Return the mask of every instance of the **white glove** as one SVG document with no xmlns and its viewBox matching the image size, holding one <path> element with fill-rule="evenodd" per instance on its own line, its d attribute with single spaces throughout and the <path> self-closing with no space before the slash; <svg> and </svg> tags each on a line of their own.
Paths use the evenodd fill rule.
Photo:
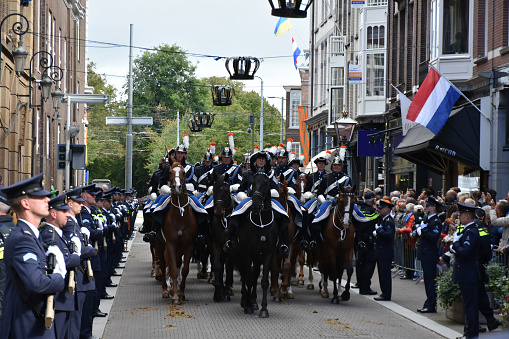
<svg viewBox="0 0 509 339">
<path fill-rule="evenodd" d="M 194 185 L 190 183 L 186 183 L 186 188 L 188 192 L 191 192 L 195 190 L 194 187 Z"/>
<path fill-rule="evenodd" d="M 213 195 L 213 186 L 210 186 L 207 190 L 207 196 L 209 196 L 209 197 Z"/>
<path fill-rule="evenodd" d="M 198 190 L 194 190 L 192 193 L 194 196 L 198 195 L 200 192 Z"/>
<path fill-rule="evenodd" d="M 416 230 L 417 234 L 420 236 L 422 231 L 422 227 L 418 227 Z"/>
<path fill-rule="evenodd" d="M 377 224 L 375 224 L 375 230 L 379 229 L 380 227 L 381 229 L 381 225 Z"/>
<path fill-rule="evenodd" d="M 157 194 L 154 192 L 150 194 L 150 198 L 152 201 L 156 199 L 157 198 Z"/>
<path fill-rule="evenodd" d="M 79 255 L 81 255 L 81 249 L 82 243 L 78 237 L 77 236 L 73 236 L 71 239 L 71 241 L 75 244 L 77 249 L 76 253 Z"/>
<path fill-rule="evenodd" d="M 296 193 L 294 189 L 291 187 L 286 188 L 288 189 L 288 194 L 294 195 Z"/>
<path fill-rule="evenodd" d="M 243 192 L 239 192 L 235 197 L 236 201 L 239 203 L 247 198 L 248 198 L 247 194 Z"/>
<path fill-rule="evenodd" d="M 271 189 L 270 191 L 271 193 L 271 197 L 276 198 L 280 197 L 279 196 L 278 190 L 277 192 L 275 189 Z"/>
<path fill-rule="evenodd" d="M 148 195 L 150 195 L 152 191 L 152 186 L 150 186 L 148 190 Z"/>
<path fill-rule="evenodd" d="M 46 256 L 47 256 L 51 253 L 55 255 L 56 262 L 55 267 L 53 273 L 59 273 L 64 279 L 67 272 L 63 255 L 60 249 L 55 245 L 51 245 L 46 252 Z"/>
<path fill-rule="evenodd" d="M 90 239 L 90 231 L 85 227 L 81 227 L 81 233 L 84 234 L 86 234 Z"/>
<path fill-rule="evenodd" d="M 376 237 L 377 235 L 376 231 L 377 230 L 373 231 L 373 236 Z"/>
<path fill-rule="evenodd" d="M 317 199 L 320 204 L 324 203 L 326 199 L 325 198 L 323 195 L 319 195 Z"/>
<path fill-rule="evenodd" d="M 235 185 L 231 185 L 230 188 L 230 192 L 238 192 L 238 190 L 240 186 L 240 184 L 233 184 Z"/>
<path fill-rule="evenodd" d="M 312 198 L 313 197 L 313 193 L 311 192 L 306 192 L 302 194 L 302 198 L 305 198 L 303 199 L 308 200 Z"/>
<path fill-rule="evenodd" d="M 453 242 L 455 242 L 460 241 L 458 240 L 462 237 L 463 233 L 462 233 L 458 235 L 456 231 L 453 235 Z"/>
<path fill-rule="evenodd" d="M 455 253 L 456 253 L 453 248 L 453 247 L 452 243 L 449 248 L 450 252 Z"/>
<path fill-rule="evenodd" d="M 423 229 L 427 227 L 427 223 L 421 223 L 420 226 L 421 229 Z"/>
<path fill-rule="evenodd" d="M 169 186 L 167 185 L 163 185 L 159 190 L 160 195 L 165 195 L 170 193 L 170 191 L 171 191 Z"/>
</svg>

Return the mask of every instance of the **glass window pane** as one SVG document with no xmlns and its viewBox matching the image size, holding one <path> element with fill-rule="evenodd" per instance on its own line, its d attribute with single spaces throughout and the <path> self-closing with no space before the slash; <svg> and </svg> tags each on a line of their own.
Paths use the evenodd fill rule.
<svg viewBox="0 0 509 339">
<path fill-rule="evenodd" d="M 343 86 L 344 84 L 344 68 L 334 67 L 332 68 L 331 69 L 331 77 L 332 75 L 331 84 L 333 86 Z"/>
<path fill-rule="evenodd" d="M 332 88 L 331 91 L 332 98 L 331 107 L 331 121 L 335 121 L 337 119 L 341 117 L 341 111 L 343 110 L 344 94 L 344 88 Z"/>
<path fill-rule="evenodd" d="M 376 27 L 373 27 L 373 48 L 378 48 L 378 26 L 374 26 Z"/>
<path fill-rule="evenodd" d="M 366 96 L 383 96 L 385 87 L 384 86 L 384 61 L 385 53 L 378 53 L 376 54 L 368 54 L 366 57 Z"/>
<path fill-rule="evenodd" d="M 469 48 L 468 44 L 469 38 L 469 0 L 444 0 L 443 25 L 443 54 L 461 54 L 468 53 Z"/>
<path fill-rule="evenodd" d="M 371 49 L 372 47 L 372 42 L 373 36 L 372 38 L 373 32 L 372 33 L 373 28 L 372 27 L 368 27 L 367 30 L 367 49 Z"/>
<path fill-rule="evenodd" d="M 385 48 L 385 28 L 384 26 L 380 26 L 379 37 L 379 48 Z"/>
</svg>

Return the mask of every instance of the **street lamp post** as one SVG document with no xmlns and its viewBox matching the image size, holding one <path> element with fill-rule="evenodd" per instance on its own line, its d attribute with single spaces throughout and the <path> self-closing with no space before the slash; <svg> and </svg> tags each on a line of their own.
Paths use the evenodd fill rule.
<svg viewBox="0 0 509 339">
<path fill-rule="evenodd" d="M 280 143 L 283 143 L 284 137 L 284 116 L 283 112 L 284 106 L 284 102 L 285 98 L 283 97 L 267 97 L 270 98 L 277 99 L 281 99 L 281 116 L 280 137 Z"/>
<path fill-rule="evenodd" d="M 260 121 L 260 150 L 263 150 L 263 109 L 263 80 L 261 77 L 257 76 L 254 76 L 261 80 L 261 102 Z"/>
<path fill-rule="evenodd" d="M 65 168 L 65 190 L 67 191 L 70 186 L 70 150 L 71 128 L 70 122 L 71 118 L 71 103 L 103 104 L 108 104 L 110 99 L 109 95 L 80 94 L 65 94 L 62 99 L 62 101 L 67 103 L 66 130 Z"/>
</svg>

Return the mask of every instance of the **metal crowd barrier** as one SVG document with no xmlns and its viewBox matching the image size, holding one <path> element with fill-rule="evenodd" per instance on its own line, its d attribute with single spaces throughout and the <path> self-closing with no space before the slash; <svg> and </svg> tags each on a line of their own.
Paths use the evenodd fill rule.
<svg viewBox="0 0 509 339">
<path fill-rule="evenodd" d="M 416 257 L 416 249 L 418 245 L 418 238 L 411 237 L 410 234 L 396 234 L 395 239 L 394 265 L 396 269 L 393 270 L 393 278 L 401 274 L 412 275 L 416 285 L 421 281 L 423 274 L 422 268 L 420 262 Z M 503 265 L 509 271 L 509 255 L 494 251 L 491 261 Z M 443 244 L 439 251 L 440 256 L 444 255 Z"/>
</svg>

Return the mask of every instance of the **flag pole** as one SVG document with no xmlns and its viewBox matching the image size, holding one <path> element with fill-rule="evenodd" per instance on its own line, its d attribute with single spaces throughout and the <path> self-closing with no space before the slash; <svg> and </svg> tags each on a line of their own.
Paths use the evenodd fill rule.
<svg viewBox="0 0 509 339">
<path fill-rule="evenodd" d="M 478 110 L 485 119 L 487 119 L 488 123 L 492 121 L 486 116 L 484 114 L 469 98 L 465 96 L 461 90 L 460 90 L 448 79 L 436 68 L 430 63 L 431 68 L 433 68 L 436 72 L 450 83 L 452 87 L 458 91 L 462 97 L 466 99 L 472 106 Z"/>
</svg>

